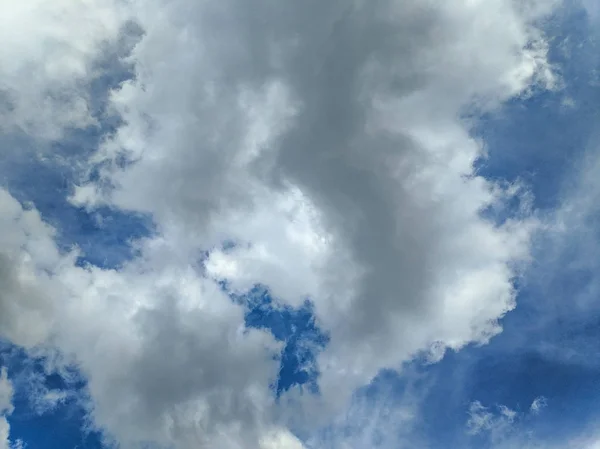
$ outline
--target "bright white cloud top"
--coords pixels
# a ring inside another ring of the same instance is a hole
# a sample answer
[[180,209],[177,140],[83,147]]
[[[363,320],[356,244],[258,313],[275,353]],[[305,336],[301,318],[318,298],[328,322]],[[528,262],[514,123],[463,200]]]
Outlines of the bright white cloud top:
[[[76,366],[88,382],[90,418],[106,437],[122,447],[293,449],[326,447],[317,433],[352,408],[352,393],[369,383],[381,369],[396,369],[424,354],[434,363],[448,350],[487,342],[503,330],[499,320],[516,306],[515,281],[531,261],[531,240],[543,226],[520,185],[483,178],[474,166],[485,154],[485,144],[474,133],[478,118],[512,100],[562,87],[560,71],[549,62],[544,22],[565,5],[553,0],[371,0],[367,1],[165,0],[0,0],[0,132],[31,143],[31,157],[58,158],[56,144],[76,130],[95,130],[103,135],[93,153],[59,160],[57,164],[75,165],[79,178],[71,185],[70,203],[94,213],[100,207],[148,216],[156,229],[134,243],[136,254],[120,267],[109,268],[77,263],[78,249],[66,250],[34,205],[19,203],[7,189],[0,190],[0,337],[37,354],[60,354],[59,364]],[[294,387],[276,398],[271,386],[277,381],[282,344],[266,329],[245,327],[246,306],[230,296],[248,294],[257,285],[266,286],[278,306],[300,307],[310,299],[318,327],[329,337],[317,360],[319,395]],[[511,425],[515,412],[505,406],[497,417],[476,401],[471,407],[470,429],[496,431]],[[9,448],[6,415],[12,411],[10,386],[4,372],[0,380],[0,449]],[[127,80],[112,87],[106,98],[97,88],[112,73]],[[412,405],[397,414],[397,426],[413,426]],[[333,447],[369,448],[370,442],[338,439]],[[531,403],[531,415],[542,410],[544,398]],[[1,148],[9,159],[22,150]],[[395,448],[417,443],[394,439]]]

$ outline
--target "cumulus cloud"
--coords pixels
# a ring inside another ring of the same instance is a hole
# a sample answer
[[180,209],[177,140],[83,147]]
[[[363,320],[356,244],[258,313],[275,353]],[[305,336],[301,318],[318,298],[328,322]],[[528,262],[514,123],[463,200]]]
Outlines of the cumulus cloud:
[[[504,191],[474,173],[473,162],[482,156],[482,145],[470,136],[467,115],[476,110],[488,110],[536,86],[549,87],[555,82],[546,59],[546,43],[535,23],[551,11],[554,2],[462,2],[451,7],[434,2],[376,2],[293,4],[223,2],[194,4],[182,1],[146,4],[139,18],[145,34],[129,58],[136,67],[136,77],[113,92],[112,104],[126,122],[100,150],[95,160],[103,163],[100,183],[86,183],[73,196],[77,204],[103,204],[152,214],[161,232],[172,241],[179,240],[181,253],[212,249],[226,238],[240,243],[231,250],[213,252],[206,263],[210,276],[226,279],[241,290],[258,281],[270,286],[281,302],[297,305],[304,297],[312,298],[320,325],[332,335],[331,343],[319,359],[323,392],[334,400],[369,380],[383,366],[395,366],[433,344],[439,356],[446,347],[457,349],[472,341],[485,342],[500,330],[496,320],[514,307],[513,266],[528,257],[528,240],[535,223],[521,217],[499,226],[481,217],[481,212],[504,199]],[[131,163],[118,164],[123,156]]]
[[[276,380],[280,346],[267,331],[245,329],[244,309],[230,300],[217,283],[202,276],[199,268],[168,257],[169,247],[154,240],[140,258],[122,267],[120,271],[77,266],[72,255],[59,253],[52,239],[52,229],[43,223],[35,210],[26,210],[5,191],[1,191],[3,242],[1,254],[5,261],[0,320],[0,335],[39,354],[57,347],[61,352],[61,363],[75,363],[88,380],[89,411],[99,429],[108,429],[107,438],[114,438],[126,447],[142,442],[183,447],[236,447],[243,442],[274,446],[278,440],[294,442],[292,437],[277,429],[274,399],[269,386]],[[34,403],[43,411],[62,399],[53,391],[44,391],[44,397]]]
[[0,372],[0,449],[11,449],[11,444],[9,438],[10,425],[7,420],[7,416],[11,414],[13,410],[12,399],[13,391],[11,382],[8,380],[6,368],[2,368]]
[[184,264],[176,264],[169,260],[162,266],[153,259],[147,262],[135,262],[123,268],[122,272],[100,270],[92,267],[66,273],[64,279],[77,298],[60,311],[67,332],[57,334],[58,346],[76,359],[87,378],[96,423],[125,445],[143,442],[182,447],[236,447],[244,441],[256,441],[275,419],[272,415],[273,399],[269,386],[276,378],[278,366],[275,357],[280,349],[270,334],[259,330],[245,330],[244,325],[244,310],[229,299],[215,283],[202,277],[194,267]]
[[[0,54],[1,78],[9,122],[36,136],[55,139],[68,127],[86,127],[90,122],[89,81],[94,78],[94,61],[127,31],[131,19],[143,32],[131,54],[122,57],[136,75],[111,93],[110,110],[123,120],[90,161],[90,176],[73,192],[72,203],[90,208],[103,205],[152,215],[158,234],[138,242],[138,256],[117,270],[74,265],[74,255],[58,252],[50,229],[33,209],[26,209],[4,191],[0,191],[0,243],[0,334],[22,346],[55,346],[88,378],[89,410],[96,424],[125,447],[148,443],[180,448],[203,447],[298,448],[303,446],[287,429],[290,415],[307,417],[298,427],[317,429],[346,403],[354,389],[369,382],[382,367],[396,368],[425,350],[435,361],[448,348],[457,350],[470,342],[483,343],[502,330],[497,321],[516,305],[513,280],[529,256],[529,239],[538,224],[525,213],[497,224],[481,214],[509,198],[510,192],[478,175],[472,164],[483,155],[483,145],[471,136],[472,117],[537,88],[552,87],[556,82],[546,58],[547,44],[536,24],[552,11],[555,1],[466,0],[448,4],[436,1],[276,2],[161,0],[132,2],[80,1],[6,3],[6,9],[33,31],[17,46],[19,55]],[[293,391],[277,403],[269,386],[277,378],[279,345],[267,331],[244,328],[244,307],[231,301],[219,281],[241,294],[257,283],[265,284],[280,303],[295,306],[312,300],[318,325],[332,338],[318,359],[320,398]],[[15,28],[0,28],[14,41]]]

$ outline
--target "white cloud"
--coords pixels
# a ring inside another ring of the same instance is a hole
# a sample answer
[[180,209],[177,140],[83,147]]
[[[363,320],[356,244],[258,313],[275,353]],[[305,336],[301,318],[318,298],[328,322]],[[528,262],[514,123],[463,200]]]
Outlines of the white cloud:
[[[202,277],[200,268],[170,253],[169,245],[153,239],[141,258],[128,264],[119,271],[77,267],[71,255],[60,255],[52,239],[52,230],[43,223],[35,210],[26,210],[5,191],[0,190],[1,257],[5,260],[0,301],[0,335],[39,354],[44,354],[44,347],[57,347],[62,353],[63,363],[75,362],[87,378],[91,397],[90,412],[98,426],[125,446],[143,441],[183,447],[203,446],[237,447],[242,442],[259,441],[277,420],[274,411],[275,404],[269,386],[276,378],[279,363],[274,359],[281,349],[268,332],[244,329],[244,309],[230,300],[213,281]],[[39,391],[44,397],[34,402],[42,412],[61,397],[50,391]]]
[[469,418],[467,422],[467,433],[472,436],[479,435],[486,438],[494,449],[513,448],[531,449],[541,447],[547,447],[548,442],[536,435],[533,428],[528,428],[528,424],[531,424],[531,418],[539,415],[541,409],[547,406],[547,400],[543,397],[537,397],[526,412],[518,412],[504,405],[498,405],[492,408],[484,406],[481,402],[475,401],[470,404],[469,411]]
[[[53,306],[52,301],[56,299],[58,291],[51,274],[61,263],[62,259],[54,243],[52,230],[42,221],[38,212],[34,209],[26,210],[11,196],[4,190],[0,188],[0,283],[3,287],[0,291],[0,335],[16,344],[28,347],[44,342],[48,337],[52,327]],[[66,258],[65,263],[72,263],[72,259]]]
[[541,396],[535,399],[532,403],[530,407],[530,412],[534,414],[538,414],[541,410],[547,406],[547,400],[545,397]]
[[83,127],[93,124],[89,94],[89,82],[100,74],[97,62],[117,44],[121,30],[128,18],[123,2],[116,0],[57,0],[50,3],[40,0],[13,1],[0,0],[0,40],[5,43],[0,50],[0,130],[10,132],[17,128],[34,137],[54,139],[60,138],[66,127]]
[[6,369],[2,368],[0,371],[0,449],[10,449],[11,446],[9,438],[10,426],[7,420],[7,415],[11,414],[13,410],[12,399],[13,392],[11,383],[8,379]]
[[273,358],[281,349],[267,332],[258,330],[244,331],[244,310],[229,299],[214,282],[201,277],[200,271],[185,263],[151,258],[130,263],[120,272],[96,269],[70,270],[62,274],[62,280],[73,293],[71,301],[60,309],[61,329],[57,330],[56,341],[59,347],[77,361],[88,382],[95,422],[127,447],[143,441],[179,447],[238,447],[245,440],[251,446],[272,423],[274,402],[268,386],[276,379],[278,364]]
[[517,412],[503,405],[492,408],[484,406],[478,401],[471,403],[469,409],[469,418],[467,422],[467,430],[470,435],[479,435],[485,437],[489,443],[489,447],[495,449],[595,449],[600,448],[600,440],[597,434],[595,423],[591,423],[584,430],[578,429],[574,435],[571,431],[559,436],[545,432],[541,434],[538,430],[534,420],[542,419],[539,414],[541,409],[547,407],[547,399],[538,396],[532,403],[527,413]]
[[260,445],[260,449],[304,449],[304,445],[293,435],[289,431],[285,430],[278,429],[271,432],[266,433],[262,439]]
[[40,373],[34,371],[30,371],[20,374],[17,382],[14,382],[17,388],[26,393],[29,401],[29,405],[38,415],[42,415],[48,412],[54,412],[58,408],[66,403],[70,399],[72,399],[75,393],[67,390],[54,389],[50,388],[46,385],[46,376],[52,370],[46,370],[47,372]]
[[460,117],[474,108],[488,109],[535,86],[554,83],[546,58],[546,43],[533,23],[549,11],[555,2],[529,2],[518,7],[511,1],[461,2],[446,7],[438,2],[357,2],[353,5],[321,4],[315,9],[290,2],[274,5],[266,1],[248,7],[244,2],[192,3],[181,0],[167,4],[147,2],[138,17],[145,34],[131,56],[137,77],[114,92],[111,102],[126,122],[98,153],[97,160],[112,161],[125,152],[134,163],[124,168],[114,163],[106,165],[102,176],[117,188],[105,192],[89,183],[75,194],[75,201],[108,202],[116,207],[151,213],[167,239],[178,242],[181,255],[213,247],[226,238],[242,243],[232,250],[212,253],[207,268],[214,277],[226,277],[240,290],[260,281],[271,287],[282,301],[296,305],[307,294],[315,301],[319,322],[333,337],[320,360],[322,391],[333,403],[369,379],[383,366],[397,366],[428,346],[459,348],[471,341],[484,342],[500,331],[496,320],[514,307],[513,265],[528,258],[528,239],[536,223],[523,218],[499,227],[480,217],[480,212],[503,197],[498,188],[473,172],[473,162],[482,155],[481,144],[469,136],[469,124]]
[[[477,109],[490,110],[511,97],[554,82],[546,58],[546,42],[533,24],[555,4],[551,1],[465,0],[448,4],[432,0],[329,2],[162,1],[104,2],[65,1],[48,4],[41,2],[1,3],[30,34],[18,43],[19,55],[0,54],[0,62],[14,61],[0,70],[0,79],[13,99],[12,123],[40,137],[57,138],[64,126],[84,126],[89,120],[85,86],[95,75],[90,68],[106,42],[113,42],[130,16],[145,32],[129,59],[137,75],[112,93],[111,105],[124,122],[99,150],[93,162],[103,162],[102,179],[112,185],[88,183],[75,193],[72,201],[92,207],[97,204],[151,213],[160,234],[140,243],[140,256],[117,271],[74,266],[72,256],[59,254],[48,229],[34,210],[26,211],[3,190],[0,195],[0,277],[0,333],[20,345],[52,344],[78,365],[89,381],[90,411],[96,423],[125,447],[147,442],[180,448],[302,447],[286,428],[285,418],[307,406],[307,421],[318,427],[357,387],[366,383],[383,367],[397,367],[422,351],[457,349],[471,342],[483,343],[501,330],[497,320],[514,307],[516,266],[527,261],[535,221],[524,215],[499,226],[481,217],[482,210],[506,199],[506,192],[474,173],[473,162],[482,155],[482,145],[471,137],[467,115]],[[244,311],[223,293],[215,279],[227,278],[240,292],[261,281],[283,302],[297,306],[307,294],[314,301],[318,324],[331,334],[331,343],[319,358],[321,398],[312,400],[293,391],[279,410],[268,387],[279,369],[273,357],[281,349],[266,331],[244,329]],[[219,246],[226,239],[238,244],[228,251],[212,251],[205,268],[199,262],[202,252]],[[20,27],[1,30],[14,42]],[[124,152],[133,164],[117,164]]]
[[469,408],[469,419],[467,422],[468,433],[475,435],[485,432],[489,433],[491,441],[496,443],[505,439],[509,434],[517,416],[515,411],[503,405],[498,406],[496,410],[492,411],[488,408],[483,406],[479,401],[474,401]]

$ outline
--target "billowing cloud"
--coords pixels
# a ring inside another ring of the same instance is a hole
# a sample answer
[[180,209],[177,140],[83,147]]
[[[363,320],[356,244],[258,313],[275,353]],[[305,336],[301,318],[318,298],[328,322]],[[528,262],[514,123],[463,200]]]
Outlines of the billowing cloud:
[[[478,175],[473,163],[484,155],[483,144],[471,136],[472,117],[539,88],[552,88],[557,81],[547,60],[547,44],[536,24],[553,11],[555,1],[466,0],[448,4],[436,1],[276,2],[162,0],[108,1],[21,2],[25,7],[6,6],[30,33],[18,45],[18,55],[0,53],[0,87],[5,90],[8,122],[38,138],[56,139],[69,129],[91,124],[90,83],[103,56],[135,29],[136,46],[121,59],[133,68],[134,77],[111,92],[109,111],[122,119],[89,162],[89,175],[74,192],[72,202],[92,209],[100,205],[149,214],[156,223],[157,234],[137,242],[138,255],[117,270],[76,265],[75,256],[58,251],[51,231],[34,209],[28,210],[2,190],[0,201],[0,275],[5,286],[0,294],[0,334],[20,345],[57,348],[69,362],[76,363],[88,381],[90,413],[98,427],[127,448],[146,443],[185,449],[195,447],[290,449],[303,447],[287,427],[313,433],[346,405],[352,392],[372,379],[381,368],[396,368],[425,351],[434,362],[449,348],[457,350],[469,343],[484,343],[501,331],[498,320],[515,306],[514,278],[529,257],[529,240],[538,223],[524,210],[498,224],[483,214],[515,196],[513,192]],[[331,339],[318,358],[320,396],[291,391],[277,402],[269,386],[277,379],[279,345],[267,331],[245,328],[244,306],[232,301],[220,283],[241,294],[263,283],[280,304],[295,306],[312,300],[317,323]],[[0,28],[14,41],[17,28]]]
[[213,281],[203,278],[193,266],[155,258],[129,264],[119,272],[91,268],[66,272],[63,279],[73,293],[73,300],[60,311],[65,332],[58,331],[56,339],[60,348],[75,359],[88,379],[94,417],[98,425],[109,430],[123,445],[145,442],[182,447],[235,447],[243,441],[259,441],[263,429],[267,430],[276,417],[272,415],[273,399],[269,386],[276,379],[278,364],[275,358],[280,349],[270,334],[259,330],[244,330],[244,310],[229,299]]
[[[45,342],[53,327],[53,301],[57,299],[59,288],[52,279],[52,273],[60,266],[62,258],[53,239],[53,230],[43,222],[38,212],[34,209],[24,209],[20,203],[4,190],[0,188],[0,282],[2,286],[0,293],[0,336],[16,344],[28,347]],[[67,263],[73,263],[67,257]]]
[[[551,10],[552,2],[530,2],[518,8],[512,1],[466,2],[446,7],[434,2],[374,2],[301,4],[260,2],[249,7],[236,1],[193,5],[182,1],[165,4],[146,4],[140,24],[146,33],[131,55],[137,77],[113,92],[112,103],[126,122],[100,150],[96,160],[104,162],[101,184],[87,184],[77,191],[74,201],[91,204],[107,202],[123,209],[152,213],[162,233],[180,244],[182,254],[215,247],[226,238],[239,244],[232,249],[214,252],[206,263],[211,277],[225,278],[242,291],[255,282],[265,283],[282,302],[296,305],[306,297],[313,299],[319,323],[333,336],[320,361],[324,394],[336,399],[369,380],[382,366],[395,366],[433,344],[437,351],[487,339],[500,330],[495,321],[514,306],[513,266],[528,257],[528,240],[535,223],[521,217],[499,226],[481,217],[481,212],[503,201],[506,192],[474,173],[473,162],[483,154],[481,144],[470,136],[466,115],[477,109],[489,110],[509,98],[555,82],[546,58],[546,43],[534,23]],[[123,156],[132,162],[124,166],[116,162]]]
[[42,355],[45,349],[58,348],[65,363],[75,363],[88,380],[90,412],[98,426],[109,431],[107,437],[116,439],[125,446],[141,442],[188,447],[234,446],[243,441],[264,441],[272,446],[274,438],[293,442],[293,438],[275,429],[274,398],[269,387],[277,377],[279,345],[267,331],[245,329],[243,308],[233,303],[214,281],[202,277],[200,268],[168,258],[169,248],[155,240],[143,257],[130,263],[119,271],[76,266],[71,254],[60,254],[53,242],[51,228],[44,224],[35,210],[26,210],[6,192],[2,191],[2,215],[4,272],[0,329],[2,337]]

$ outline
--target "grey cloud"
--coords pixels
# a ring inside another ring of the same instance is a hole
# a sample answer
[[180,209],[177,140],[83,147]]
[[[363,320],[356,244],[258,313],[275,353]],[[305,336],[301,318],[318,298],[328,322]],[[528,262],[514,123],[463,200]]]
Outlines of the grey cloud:
[[[176,2],[153,9],[151,3],[143,8],[141,24],[147,32],[132,54],[139,76],[114,93],[113,104],[128,123],[100,152],[98,157],[111,159],[126,150],[134,163],[124,169],[113,166],[103,173],[117,188],[107,197],[98,197],[93,185],[84,186],[74,198],[79,201],[105,201],[123,208],[151,212],[165,235],[180,236],[181,251],[187,246],[211,247],[227,236],[244,240],[244,223],[232,224],[232,216],[254,216],[266,213],[264,197],[296,188],[316,212],[313,230],[327,242],[324,255],[312,263],[317,277],[306,284],[321,324],[332,333],[332,342],[321,358],[323,390],[335,402],[385,366],[395,366],[430,346],[459,348],[470,341],[485,341],[500,330],[496,320],[514,306],[511,263],[526,259],[533,221],[514,221],[501,228],[479,216],[480,210],[502,199],[498,187],[475,175],[472,164],[481,154],[479,143],[469,137],[469,126],[460,116],[471,108],[492,108],[534,84],[553,81],[545,60],[544,40],[532,22],[550,11],[554,2],[530,2],[536,8],[518,8],[511,2],[498,0],[487,4],[465,3],[452,7],[426,2],[364,2],[252,3],[226,2],[202,4]],[[273,83],[280,84],[284,112],[270,111],[272,125],[257,154],[252,153],[252,116]],[[295,259],[262,276],[266,278],[294,270]],[[276,253],[276,246],[267,239],[251,242]],[[249,94],[255,101],[246,106],[239,99]],[[265,262],[254,254],[255,266]]]

